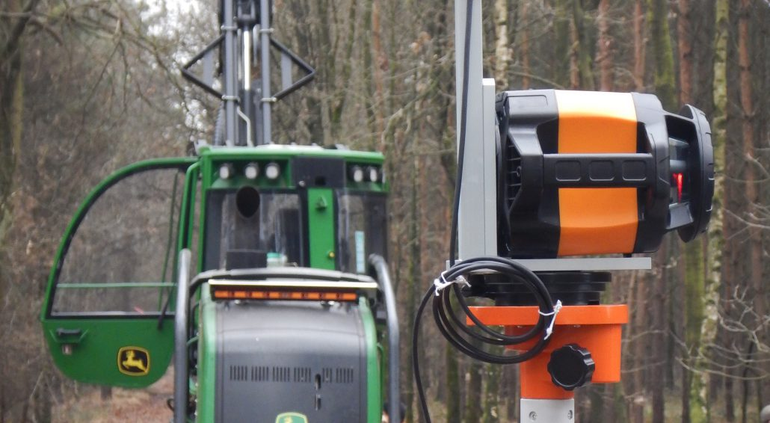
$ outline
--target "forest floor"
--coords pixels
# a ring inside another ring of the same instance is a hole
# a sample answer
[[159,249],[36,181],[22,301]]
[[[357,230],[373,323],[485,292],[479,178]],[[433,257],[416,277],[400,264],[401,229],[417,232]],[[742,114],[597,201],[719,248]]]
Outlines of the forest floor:
[[169,370],[166,375],[157,382],[146,389],[129,389],[113,388],[111,398],[103,400],[99,388],[89,388],[68,401],[54,407],[53,417],[53,423],[131,423],[140,422],[155,423],[170,422],[173,414],[166,404],[167,399],[173,397],[173,371]]

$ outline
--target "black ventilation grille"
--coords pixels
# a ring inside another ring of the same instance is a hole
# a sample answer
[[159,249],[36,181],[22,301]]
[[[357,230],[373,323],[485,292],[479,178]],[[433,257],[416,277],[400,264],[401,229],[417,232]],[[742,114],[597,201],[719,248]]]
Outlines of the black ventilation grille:
[[354,377],[354,368],[336,368],[335,383],[353,383]]
[[296,383],[307,383],[311,382],[311,369],[308,367],[295,367],[293,370],[293,381]]
[[270,372],[268,366],[251,366],[251,380],[255,382],[266,382],[270,380]]
[[275,382],[290,382],[291,367],[272,367],[272,380]]
[[[229,378],[231,381],[276,382],[313,383],[313,371],[311,367],[257,366],[231,365],[229,368]],[[320,376],[323,383],[354,383],[354,368],[322,368]]]
[[239,381],[246,381],[248,378],[248,366],[230,366],[230,380]]

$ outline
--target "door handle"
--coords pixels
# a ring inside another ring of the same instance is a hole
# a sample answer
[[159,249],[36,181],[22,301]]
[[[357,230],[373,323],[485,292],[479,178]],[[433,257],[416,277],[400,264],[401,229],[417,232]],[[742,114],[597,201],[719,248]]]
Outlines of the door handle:
[[83,333],[81,329],[72,329],[58,328],[57,327],[56,332],[57,337],[70,337],[79,336]]
[[62,328],[58,328],[51,331],[51,335],[54,340],[60,344],[67,344],[71,345],[80,343],[84,338],[88,331],[78,328],[72,329]]

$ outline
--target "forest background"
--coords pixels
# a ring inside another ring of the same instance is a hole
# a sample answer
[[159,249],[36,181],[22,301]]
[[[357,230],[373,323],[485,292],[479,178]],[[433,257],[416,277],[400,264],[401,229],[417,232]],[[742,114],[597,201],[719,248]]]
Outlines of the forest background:
[[[604,299],[629,303],[632,317],[623,334],[623,380],[621,384],[589,386],[577,392],[579,421],[684,422],[756,422],[759,408],[770,402],[770,289],[762,287],[770,272],[770,183],[770,2],[766,0],[478,0],[483,6],[485,75],[496,78],[498,89],[558,88],[649,92],[657,94],[667,110],[674,111],[689,102],[711,117],[718,183],[709,235],[685,246],[672,235],[654,258],[654,271],[617,274]],[[93,388],[65,380],[51,364],[37,319],[54,252],[67,223],[88,190],[109,173],[139,159],[187,154],[190,143],[210,139],[217,103],[179,77],[180,65],[216,36],[216,5],[202,0],[181,6],[126,0],[3,0],[0,6],[0,346],[0,421],[70,421],[56,410]],[[276,36],[318,70],[316,81],[274,108],[274,137],[280,142],[339,144],[385,152],[392,191],[390,202],[391,268],[395,278],[404,340],[410,339],[417,298],[443,267],[449,243],[449,222],[455,171],[453,0],[275,0]],[[432,324],[423,326],[425,372],[434,420],[454,423],[512,421],[517,418],[517,368],[478,364],[449,349]],[[419,421],[408,349],[404,341],[402,385],[409,421]]]

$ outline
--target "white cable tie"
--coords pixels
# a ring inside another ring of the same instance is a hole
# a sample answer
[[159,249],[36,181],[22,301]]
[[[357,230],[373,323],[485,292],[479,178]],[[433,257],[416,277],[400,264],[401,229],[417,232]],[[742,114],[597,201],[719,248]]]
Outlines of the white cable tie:
[[553,316],[547,329],[546,330],[546,334],[544,339],[548,339],[553,332],[553,328],[555,323],[556,318],[563,306],[561,301],[557,300],[556,304],[555,304],[552,312],[546,313],[539,311],[539,314],[543,316]]
[[439,278],[434,279],[435,295],[439,296],[441,291],[447,287],[454,284],[461,284],[465,287],[469,287],[471,286],[468,282],[463,276],[459,276],[459,277],[451,281],[447,281],[445,277],[445,272],[442,272]]

